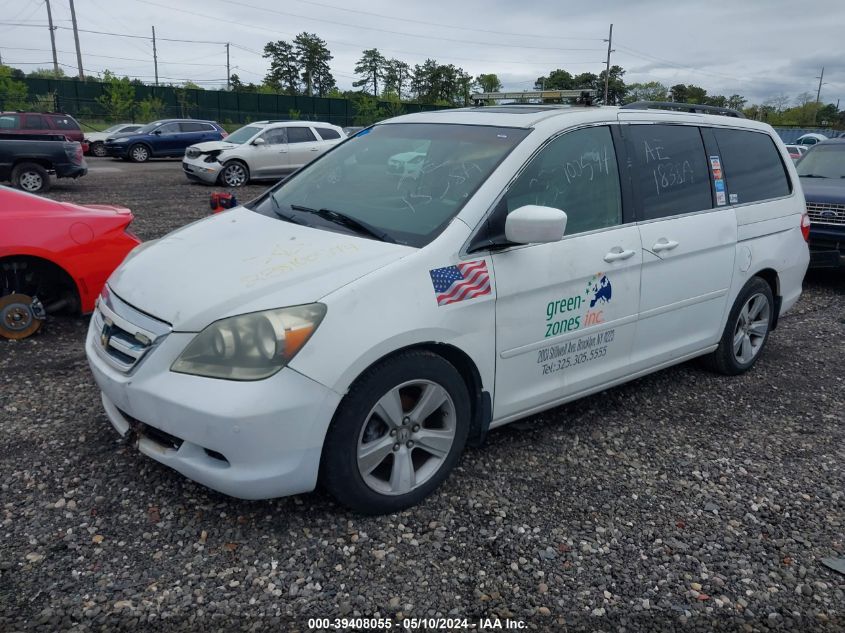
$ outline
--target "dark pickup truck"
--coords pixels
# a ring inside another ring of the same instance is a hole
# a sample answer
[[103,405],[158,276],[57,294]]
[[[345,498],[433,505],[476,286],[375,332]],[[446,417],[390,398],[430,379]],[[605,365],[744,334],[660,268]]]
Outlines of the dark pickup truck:
[[31,193],[42,193],[50,189],[50,175],[60,178],[77,178],[86,174],[88,170],[80,143],[68,141],[61,135],[44,135],[0,134],[0,182],[10,182],[15,187]]

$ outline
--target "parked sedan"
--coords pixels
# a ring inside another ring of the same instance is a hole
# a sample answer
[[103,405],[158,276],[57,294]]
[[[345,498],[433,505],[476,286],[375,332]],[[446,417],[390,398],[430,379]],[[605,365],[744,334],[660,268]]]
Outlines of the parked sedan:
[[127,229],[134,218],[130,210],[118,206],[95,205],[83,206],[59,202],[0,186],[0,269],[0,338],[21,339],[36,333],[49,313],[88,313],[93,311],[96,299],[109,275],[141,241]]
[[89,149],[87,153],[99,157],[107,156],[105,145],[105,141],[110,137],[120,134],[124,134],[137,131],[144,125],[140,123],[121,123],[111,126],[101,132],[86,132],[85,139],[89,146]]
[[785,145],[791,159],[796,162],[808,151],[809,147],[804,145],[792,144]]
[[346,138],[341,128],[327,123],[300,121],[260,121],[241,128],[222,141],[200,143],[187,148],[183,162],[183,171],[189,179],[210,184],[219,183],[228,187],[241,187],[253,179],[277,179],[297,170]]
[[181,157],[188,146],[205,141],[220,141],[228,135],[220,125],[212,121],[181,119],[167,119],[150,123],[133,132],[115,135],[106,139],[105,146],[107,155],[142,163],[153,157]]

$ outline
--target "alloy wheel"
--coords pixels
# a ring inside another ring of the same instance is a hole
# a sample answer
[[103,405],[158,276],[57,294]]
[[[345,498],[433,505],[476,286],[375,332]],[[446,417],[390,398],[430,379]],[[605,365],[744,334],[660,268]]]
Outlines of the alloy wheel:
[[747,300],[739,314],[733,335],[733,349],[735,360],[744,365],[752,361],[757,355],[762,347],[769,329],[770,321],[770,305],[766,296],[761,293],[756,293]]
[[406,494],[422,485],[438,472],[450,453],[456,437],[456,411],[454,403],[447,390],[437,383],[427,380],[414,380],[398,385],[382,396],[368,414],[359,435],[357,449],[357,464],[359,473],[368,487],[381,494],[390,495]]
[[41,174],[35,171],[27,171],[22,173],[19,179],[19,184],[20,188],[28,192],[36,192],[41,190],[44,183]]
[[225,185],[231,187],[239,187],[245,185],[247,178],[246,171],[242,165],[236,163],[226,166],[223,175],[223,180]]

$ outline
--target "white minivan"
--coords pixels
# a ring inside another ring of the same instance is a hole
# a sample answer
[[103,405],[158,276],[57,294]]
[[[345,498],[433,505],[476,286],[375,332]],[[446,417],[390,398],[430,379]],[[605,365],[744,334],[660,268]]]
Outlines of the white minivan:
[[[110,278],[91,321],[85,349],[110,422],[121,435],[132,434],[141,452],[206,486],[243,499],[267,498],[308,492],[320,482],[342,503],[365,513],[393,512],[419,502],[445,480],[467,443],[481,443],[487,430],[704,354],[718,372],[737,375],[754,365],[779,317],[797,301],[808,262],[808,222],[798,177],[782,142],[767,124],[720,115],[621,108],[526,105],[460,109],[401,116],[363,130],[248,204],[195,223],[137,248]],[[419,171],[391,169],[391,159],[408,152],[425,154]]]

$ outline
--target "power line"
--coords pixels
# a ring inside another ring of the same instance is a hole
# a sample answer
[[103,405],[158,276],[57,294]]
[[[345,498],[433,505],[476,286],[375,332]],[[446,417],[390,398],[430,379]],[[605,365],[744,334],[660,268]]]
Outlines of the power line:
[[[78,29],[79,32],[94,34],[106,35],[136,39],[151,40],[151,36],[144,36],[86,29]],[[217,44],[221,45],[227,43],[220,41],[196,40],[157,37],[158,40],[185,43]],[[42,28],[48,26],[44,24],[39,25],[33,24],[15,23],[2,21],[0,25],[5,25],[21,27],[35,27]],[[56,26],[57,29],[72,30],[72,27],[60,26]],[[169,8],[173,11],[178,9]]]
[[[362,25],[352,25],[343,22],[321,18],[316,18],[274,9],[269,9],[236,0],[225,0],[227,4],[241,6],[247,8],[290,17],[330,24],[342,27],[360,29],[428,40],[435,40],[465,44],[474,44],[489,46],[490,42],[440,37],[429,35],[423,35]],[[500,42],[496,45],[501,47],[569,52],[574,51],[594,51],[603,49],[587,48],[566,48],[509,44]],[[171,10],[176,10],[169,6],[148,0],[133,0],[137,2]],[[193,16],[195,13],[190,12]]]
[[309,0],[297,0],[301,3],[341,11],[357,14],[376,17],[388,20],[398,21],[450,29],[519,37],[542,38],[561,40],[604,41],[604,38],[573,37],[569,36],[553,35],[543,35],[535,33],[528,34],[490,30],[467,27],[463,27],[441,23],[389,16],[377,13],[342,7]]
[[[149,62],[149,58],[130,58],[91,54],[86,54],[89,57],[118,60],[121,61],[128,61]],[[184,65],[201,66],[220,67],[221,64],[183,62],[175,62],[158,60],[161,63],[175,65]],[[3,46],[4,50],[28,51],[37,52],[50,52],[44,49],[35,48],[7,47]],[[57,50],[57,53],[68,54],[74,54],[73,51]]]

